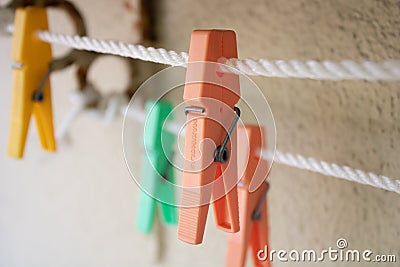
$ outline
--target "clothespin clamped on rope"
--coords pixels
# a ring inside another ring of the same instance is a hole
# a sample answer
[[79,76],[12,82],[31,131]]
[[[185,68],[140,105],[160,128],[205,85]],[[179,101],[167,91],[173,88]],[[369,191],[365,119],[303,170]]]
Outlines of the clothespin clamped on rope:
[[149,101],[146,104],[145,109],[148,115],[144,128],[144,140],[145,152],[142,161],[142,175],[140,183],[146,192],[142,190],[139,198],[139,210],[137,218],[137,229],[142,232],[147,233],[151,232],[154,222],[157,205],[160,207],[164,222],[168,224],[177,224],[177,214],[176,207],[169,203],[175,203],[174,180],[174,169],[170,161],[172,157],[174,149],[175,135],[167,131],[163,130],[164,124],[166,120],[172,111],[173,107],[169,102],[157,101],[159,102]]
[[[263,129],[257,125],[251,126],[247,125],[238,127],[238,142],[239,166],[244,168],[244,173],[238,185],[239,208],[240,222],[240,232],[229,234],[225,266],[234,267],[245,267],[247,251],[251,246],[254,266],[270,267],[270,263],[268,257],[265,261],[261,261],[258,257],[259,251],[264,249],[267,244],[268,247],[268,222],[267,213],[266,194],[269,186],[265,181],[253,192],[249,192],[249,185],[253,178],[267,177],[268,173],[267,161],[259,158],[259,152],[262,148],[263,136]],[[269,253],[265,250],[264,253]]]
[[189,105],[185,110],[187,117],[185,148],[185,160],[183,176],[183,191],[178,226],[178,239],[193,244],[202,243],[211,195],[214,199],[214,212],[217,227],[227,232],[237,232],[239,228],[238,201],[236,185],[238,181],[236,142],[236,125],[240,115],[240,110],[234,105],[240,100],[240,87],[238,75],[230,73],[222,73],[218,61],[224,58],[237,58],[236,34],[229,30],[196,30],[192,32],[189,53],[189,60],[184,91],[184,100]]
[[46,9],[37,7],[26,7],[16,9],[14,32],[13,35],[12,57],[15,61],[13,75],[13,95],[10,131],[8,147],[8,152],[9,156],[22,159],[30,121],[31,115],[35,116],[36,123],[42,148],[48,151],[56,151],[56,144],[54,134],[51,97],[49,77],[49,64],[52,58],[51,48],[49,44],[41,41],[36,36],[36,32],[40,30],[47,30],[48,28]]

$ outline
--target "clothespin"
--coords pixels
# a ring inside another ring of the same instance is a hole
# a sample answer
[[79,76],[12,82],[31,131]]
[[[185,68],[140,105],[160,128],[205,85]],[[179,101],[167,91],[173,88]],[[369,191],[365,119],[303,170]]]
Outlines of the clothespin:
[[[85,111],[89,106],[94,106],[98,103],[101,98],[100,94],[93,85],[87,83],[86,87],[81,90],[72,92],[70,96],[71,101],[73,105],[72,109],[68,112],[65,118],[61,121],[56,130],[56,137],[58,144],[62,143],[64,141],[69,139],[69,131],[71,127],[81,113]],[[92,113],[97,113],[95,109]]]
[[[249,192],[249,185],[253,178],[267,177],[268,173],[267,161],[259,158],[259,152],[262,148],[263,136],[263,129],[258,126],[238,126],[238,142],[239,166],[244,168],[244,173],[238,185],[239,208],[240,222],[240,232],[229,234],[225,266],[234,267],[245,267],[247,250],[251,247],[254,266],[270,267],[269,259],[262,261],[257,256],[260,250],[263,250],[268,243],[268,228],[267,213],[266,194],[269,186],[265,181],[253,192]],[[269,253],[265,250],[264,253]]]
[[13,36],[12,57],[15,61],[13,75],[13,95],[8,153],[11,157],[22,158],[31,116],[33,114],[35,118],[40,139],[43,149],[50,151],[56,151],[56,144],[54,135],[50,83],[48,79],[49,73],[49,63],[52,57],[51,49],[50,45],[39,40],[35,35],[38,30],[47,30],[48,28],[46,9],[37,7],[26,7],[16,9],[15,22],[15,26]]
[[[141,191],[139,198],[139,210],[137,218],[137,229],[142,232],[149,233],[152,229],[154,222],[156,210],[156,205],[160,208],[164,222],[168,224],[177,224],[177,216],[176,207],[170,204],[175,203],[174,182],[174,169],[170,161],[173,156],[175,136],[174,134],[163,130],[165,121],[172,111],[172,105],[168,102],[157,101],[159,102],[149,101],[146,104],[145,109],[148,114],[144,129],[144,140],[145,152],[142,161],[142,175],[140,184],[146,192]],[[154,199],[156,196],[158,200]]]
[[[220,67],[217,63],[224,58],[237,58],[236,34],[229,30],[196,30],[192,32],[189,53],[189,60],[184,91],[184,100],[189,105],[185,110],[187,117],[185,148],[185,160],[183,176],[183,191],[178,226],[178,239],[193,244],[202,243],[211,195],[214,199],[214,212],[217,227],[228,232],[237,232],[239,228],[238,203],[236,184],[238,182],[236,142],[237,135],[236,130],[236,124],[240,115],[240,110],[234,105],[240,100],[240,91],[239,76],[229,73],[222,73]],[[210,145],[209,140],[213,141],[214,145]]]

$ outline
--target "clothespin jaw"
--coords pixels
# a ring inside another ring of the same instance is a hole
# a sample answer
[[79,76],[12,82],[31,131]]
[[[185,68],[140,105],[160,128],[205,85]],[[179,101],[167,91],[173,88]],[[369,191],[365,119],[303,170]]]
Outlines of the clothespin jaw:
[[[227,232],[237,232],[239,228],[238,205],[236,183],[238,182],[237,165],[236,139],[237,135],[235,126],[241,111],[234,106],[240,100],[240,85],[238,76],[230,73],[223,73],[217,63],[226,58],[237,58],[236,34],[232,31],[226,30],[196,30],[192,32],[189,54],[189,61],[183,98],[189,106],[185,110],[187,117],[185,148],[185,160],[183,178],[183,188],[178,227],[178,238],[186,243],[197,244],[202,243],[210,201],[212,193],[215,200],[214,205],[214,210],[217,227]],[[214,146],[209,145],[204,140],[213,140]],[[228,134],[228,129],[232,130]]]
[[262,149],[267,145],[264,136],[264,132],[263,128],[257,125],[238,125],[238,154],[241,156],[238,156],[238,167],[243,173],[240,181],[249,185],[255,180],[263,179],[264,181],[267,177],[268,173],[268,162],[265,160],[260,158],[259,154]]
[[[254,266],[270,267],[270,263],[269,258],[262,262],[257,256],[258,252],[268,246],[268,226],[267,213],[266,194],[268,189],[268,185],[265,181],[253,192],[249,191],[250,182],[258,176],[267,177],[267,169],[259,165],[266,165],[266,161],[259,158],[259,152],[263,146],[263,129],[258,126],[247,125],[242,127],[238,126],[238,138],[239,164],[245,167],[241,180],[238,186],[239,207],[240,221],[240,232],[229,234],[225,266],[234,267],[245,267],[247,251],[250,247],[253,260]],[[256,170],[260,167],[261,172]]]
[[[142,161],[142,175],[140,183],[146,192],[141,191],[139,198],[139,209],[136,226],[138,230],[144,233],[150,233],[154,224],[155,215],[158,205],[164,222],[168,224],[177,224],[177,214],[176,207],[170,203],[175,203],[174,180],[174,169],[170,162],[173,153],[175,138],[173,134],[163,130],[164,125],[173,108],[169,102],[157,101],[159,102],[149,101],[146,104],[145,109],[148,115],[145,123],[144,140],[145,152]],[[157,197],[160,201],[157,200],[153,197]]]
[[[50,45],[39,40],[36,36],[36,31],[48,29],[46,9],[37,7],[26,7],[16,9],[15,22],[15,27],[13,35],[12,57],[15,62],[13,74],[13,94],[10,131],[8,147],[8,152],[9,156],[22,159],[31,115],[34,114],[41,144],[43,149],[49,151],[56,151],[56,145],[54,133],[50,87],[50,83],[47,76],[49,68],[49,63],[52,57]],[[34,94],[41,87],[40,99],[33,100]]]

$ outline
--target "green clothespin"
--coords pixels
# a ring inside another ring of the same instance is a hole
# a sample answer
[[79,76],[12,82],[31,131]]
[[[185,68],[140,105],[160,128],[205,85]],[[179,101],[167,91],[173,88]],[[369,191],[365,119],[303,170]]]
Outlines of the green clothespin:
[[[145,108],[148,115],[144,128],[144,142],[145,152],[142,161],[142,170],[141,185],[146,192],[142,190],[139,197],[139,211],[136,225],[138,230],[144,233],[148,233],[152,231],[157,208],[162,214],[163,221],[168,224],[177,224],[177,211],[175,206],[170,203],[175,203],[174,180],[174,169],[169,160],[171,160],[174,150],[175,134],[163,130],[164,124],[168,116],[173,108],[171,103],[162,101],[147,101]],[[156,200],[151,196],[156,196],[160,201]]]

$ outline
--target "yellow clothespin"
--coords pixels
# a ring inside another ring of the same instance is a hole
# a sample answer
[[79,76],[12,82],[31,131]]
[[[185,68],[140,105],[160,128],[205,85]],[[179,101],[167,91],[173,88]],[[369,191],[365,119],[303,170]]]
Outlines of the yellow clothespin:
[[56,151],[56,145],[53,126],[52,109],[49,76],[49,64],[52,58],[51,47],[48,43],[43,42],[36,37],[36,32],[40,30],[47,30],[48,28],[46,9],[37,7],[26,7],[24,8],[17,8],[15,16],[15,27],[13,36],[12,57],[15,62],[13,74],[13,95],[11,117],[10,133],[8,147],[8,155],[17,158],[22,158],[24,150],[31,114],[35,116],[36,123],[41,143],[43,149],[50,151]]

